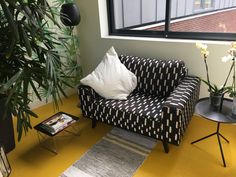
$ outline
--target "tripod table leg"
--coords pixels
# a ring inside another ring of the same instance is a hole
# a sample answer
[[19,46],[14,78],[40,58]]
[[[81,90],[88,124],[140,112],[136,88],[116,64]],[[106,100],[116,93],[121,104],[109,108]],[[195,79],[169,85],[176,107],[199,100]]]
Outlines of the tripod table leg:
[[224,160],[224,155],[221,143],[219,134],[217,134],[217,137],[220,149],[223,162],[224,167],[226,167],[225,158]]
[[229,140],[225,138],[222,134],[219,133],[220,136],[228,143],[229,143]]
[[193,144],[205,139],[210,137],[218,133],[213,133],[211,134],[206,136],[195,141],[191,142],[191,144]]

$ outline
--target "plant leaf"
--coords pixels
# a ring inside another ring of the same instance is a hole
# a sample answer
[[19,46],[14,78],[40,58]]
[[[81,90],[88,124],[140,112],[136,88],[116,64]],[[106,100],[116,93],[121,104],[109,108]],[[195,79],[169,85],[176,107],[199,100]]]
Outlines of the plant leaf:
[[9,90],[10,86],[11,88],[12,86],[21,76],[23,72],[23,70],[19,70],[16,74],[7,81],[7,83],[3,84],[4,85],[0,88],[0,92],[4,92],[8,90]]
[[19,25],[19,29],[23,42],[24,40],[24,45],[29,56],[31,57],[32,55],[32,51],[30,43],[28,39],[28,37],[24,29],[20,23]]

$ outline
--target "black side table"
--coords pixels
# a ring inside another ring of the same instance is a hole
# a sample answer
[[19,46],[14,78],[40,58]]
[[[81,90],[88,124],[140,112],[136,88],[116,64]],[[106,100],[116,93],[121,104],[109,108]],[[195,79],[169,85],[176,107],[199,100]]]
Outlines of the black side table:
[[217,122],[217,128],[216,132],[215,132],[197,140],[192,142],[191,144],[193,144],[210,137],[214,135],[216,135],[218,140],[219,145],[223,163],[224,167],[226,167],[226,165],[223,150],[221,143],[220,137],[224,139],[228,144],[229,142],[220,132],[220,124],[223,123],[232,124],[236,123],[236,116],[231,114],[232,110],[232,100],[225,98],[224,98],[221,112],[215,111],[210,105],[209,98],[207,97],[208,98],[203,98],[198,101],[195,107],[195,114],[212,121]]

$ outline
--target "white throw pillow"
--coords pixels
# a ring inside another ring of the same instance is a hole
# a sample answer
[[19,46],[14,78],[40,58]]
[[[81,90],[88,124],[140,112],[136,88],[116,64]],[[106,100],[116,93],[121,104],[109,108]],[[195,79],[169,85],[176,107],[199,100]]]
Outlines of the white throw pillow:
[[87,76],[80,81],[83,85],[86,85],[91,87],[101,96],[107,99],[109,99],[126,100],[128,95],[136,88],[137,84],[137,79],[135,75],[131,72],[121,63],[115,50],[112,46],[107,52],[103,58],[101,62],[92,73]]

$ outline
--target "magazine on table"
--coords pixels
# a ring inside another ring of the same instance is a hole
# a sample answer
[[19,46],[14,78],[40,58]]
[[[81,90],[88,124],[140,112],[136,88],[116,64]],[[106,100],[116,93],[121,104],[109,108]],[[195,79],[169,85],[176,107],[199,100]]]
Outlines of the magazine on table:
[[48,131],[52,134],[54,134],[66,127],[70,124],[76,121],[77,120],[75,120],[71,117],[67,115],[62,113],[63,114],[57,114],[48,119],[43,122],[42,123],[42,128],[43,128]]

